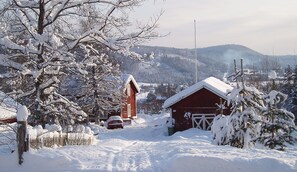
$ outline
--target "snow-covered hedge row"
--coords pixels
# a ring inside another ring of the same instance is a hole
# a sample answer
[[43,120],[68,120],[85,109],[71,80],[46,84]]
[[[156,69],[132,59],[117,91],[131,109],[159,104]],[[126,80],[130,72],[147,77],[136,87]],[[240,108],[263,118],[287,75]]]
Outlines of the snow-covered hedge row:
[[34,127],[30,127],[28,128],[30,147],[32,148],[51,147],[55,146],[74,145],[90,145],[93,143],[94,139],[94,134],[92,130],[89,127],[81,125],[77,126],[75,129],[71,128],[72,133],[66,133],[62,132],[62,130],[61,126],[57,125],[53,124],[55,125],[46,125],[45,129],[44,129],[39,125]]

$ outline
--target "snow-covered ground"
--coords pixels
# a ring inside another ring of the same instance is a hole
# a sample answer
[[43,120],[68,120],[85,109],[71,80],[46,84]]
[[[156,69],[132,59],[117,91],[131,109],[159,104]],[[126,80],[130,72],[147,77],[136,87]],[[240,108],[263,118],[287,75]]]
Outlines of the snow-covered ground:
[[22,166],[17,165],[17,153],[5,153],[0,151],[0,172],[25,171],[25,172],[38,171],[135,171],[182,171],[217,172],[222,171],[235,172],[260,172],[264,171],[275,172],[293,172],[297,171],[297,145],[289,147],[287,151],[283,152],[274,150],[252,149],[240,149],[227,146],[216,146],[211,143],[211,133],[207,131],[203,131],[196,129],[192,129],[182,132],[178,132],[171,136],[167,136],[167,129],[165,125],[168,115],[159,115],[149,116],[140,114],[138,119],[134,122],[132,126],[127,126],[123,129],[113,130],[108,130],[104,128],[92,125],[94,132],[99,132],[96,143],[91,146],[70,146],[51,148],[45,148],[37,150],[32,149],[24,155],[25,160]]

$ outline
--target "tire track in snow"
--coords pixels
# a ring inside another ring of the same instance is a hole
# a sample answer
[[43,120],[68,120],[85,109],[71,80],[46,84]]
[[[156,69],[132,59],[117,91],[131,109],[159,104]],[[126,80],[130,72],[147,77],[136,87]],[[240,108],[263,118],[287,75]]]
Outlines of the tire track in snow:
[[150,155],[151,151],[151,142],[139,141],[134,141],[131,146],[126,147],[121,151],[116,154],[114,159],[112,163],[113,165],[113,170],[111,171],[155,171],[152,167],[151,159]]

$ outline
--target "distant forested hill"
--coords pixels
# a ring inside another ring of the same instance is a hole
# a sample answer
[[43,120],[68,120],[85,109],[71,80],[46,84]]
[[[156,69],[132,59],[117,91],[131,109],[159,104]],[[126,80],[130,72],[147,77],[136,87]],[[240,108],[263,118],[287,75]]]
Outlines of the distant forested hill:
[[[133,74],[138,81],[145,82],[163,83],[165,82],[170,83],[183,84],[185,83],[192,84],[194,80],[195,68],[195,53],[194,49],[184,49],[150,46],[138,46],[133,48],[133,51],[143,56],[142,60],[127,59],[120,56],[117,59],[121,66],[122,72]],[[210,76],[216,76],[214,77],[222,78],[226,72],[232,72],[233,68],[233,60],[236,59],[238,63],[242,58],[246,68],[253,68],[259,70],[280,70],[288,65],[295,66],[297,61],[297,57],[292,55],[282,56],[270,56],[264,55],[241,45],[222,45],[218,46],[214,46],[205,48],[197,48],[198,78],[200,80]]]

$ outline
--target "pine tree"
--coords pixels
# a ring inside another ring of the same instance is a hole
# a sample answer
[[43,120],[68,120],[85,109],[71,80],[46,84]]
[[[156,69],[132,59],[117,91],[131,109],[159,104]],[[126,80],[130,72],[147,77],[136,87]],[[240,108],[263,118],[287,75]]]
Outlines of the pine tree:
[[263,112],[263,118],[260,137],[258,138],[259,142],[263,144],[271,149],[275,149],[282,150],[286,147],[286,143],[292,144],[294,141],[294,137],[293,139],[292,132],[297,129],[296,128],[294,122],[294,116],[292,113],[280,108],[280,104],[285,101],[286,97],[286,95],[280,92],[273,90],[267,95],[266,100],[267,103],[266,108]]
[[[226,127],[220,127],[225,131],[219,135],[223,138],[217,138],[217,140],[222,141],[223,144],[228,144],[235,147],[242,148],[246,148],[250,147],[250,145],[254,143],[258,136],[260,131],[260,126],[261,114],[260,112],[264,109],[263,93],[259,91],[253,87],[248,87],[244,84],[243,61],[241,59],[241,71],[237,72],[236,62],[234,59],[234,66],[235,72],[232,76],[237,83],[237,87],[232,90],[228,96],[228,105],[232,104],[231,109],[231,113],[229,117],[221,118],[222,120],[226,120]],[[238,79],[242,80],[241,81],[241,85],[239,84]]]
[[232,108],[231,106],[232,111],[229,118],[228,122],[227,135],[230,145],[235,147],[242,148],[248,148],[254,141],[258,137],[260,129],[259,122],[261,118],[260,113],[264,106],[262,97],[263,93],[259,92],[256,88],[250,87],[245,87],[244,89],[241,87],[237,89],[233,89],[230,96],[230,101],[232,104]]

